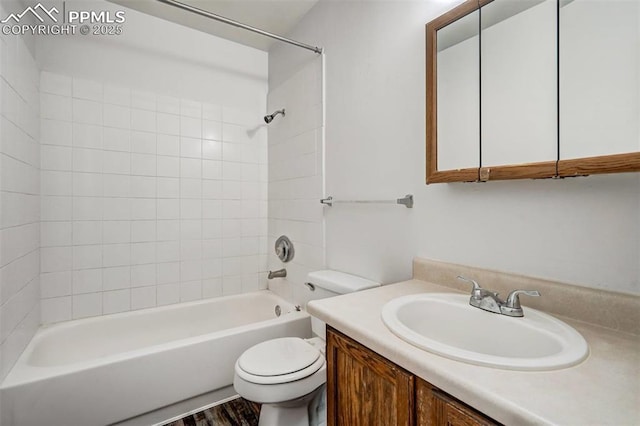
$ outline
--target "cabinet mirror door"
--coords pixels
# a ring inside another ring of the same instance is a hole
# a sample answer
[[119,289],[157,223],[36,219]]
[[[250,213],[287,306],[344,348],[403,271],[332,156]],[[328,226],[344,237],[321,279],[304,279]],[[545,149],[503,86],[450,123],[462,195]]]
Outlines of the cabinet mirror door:
[[559,11],[560,37],[560,160],[566,160],[607,155],[639,152],[640,148],[640,2],[636,0],[561,0]]
[[[552,174],[557,158],[557,5],[556,0],[494,0],[481,8],[481,165],[484,170],[495,166],[518,165],[529,163],[548,163]],[[485,180],[491,180],[494,176],[487,175]]]
[[437,165],[439,170],[478,169],[480,160],[480,129],[479,125],[480,109],[480,97],[479,76],[480,56],[479,32],[480,14],[478,9],[437,31],[437,107],[438,151]]

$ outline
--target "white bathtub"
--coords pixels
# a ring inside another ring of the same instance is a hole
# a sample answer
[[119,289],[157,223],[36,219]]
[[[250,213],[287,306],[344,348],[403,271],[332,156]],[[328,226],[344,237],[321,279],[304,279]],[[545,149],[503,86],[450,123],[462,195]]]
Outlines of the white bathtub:
[[[266,290],[258,292],[68,322],[40,328],[0,387],[0,423],[4,426],[31,426],[36,425],[85,426],[111,424],[198,395],[232,384],[234,364],[238,356],[249,347],[264,340],[284,336],[310,337],[310,318],[306,312],[296,312],[292,305]],[[281,305],[283,314],[277,318],[274,311],[276,305]]]

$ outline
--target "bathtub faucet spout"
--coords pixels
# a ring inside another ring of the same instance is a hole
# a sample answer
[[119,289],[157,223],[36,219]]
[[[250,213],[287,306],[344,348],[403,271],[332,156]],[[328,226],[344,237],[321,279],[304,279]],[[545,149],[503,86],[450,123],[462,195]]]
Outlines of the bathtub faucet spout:
[[269,271],[268,275],[268,279],[279,278],[283,278],[287,276],[286,268],[285,270],[284,268],[276,271]]

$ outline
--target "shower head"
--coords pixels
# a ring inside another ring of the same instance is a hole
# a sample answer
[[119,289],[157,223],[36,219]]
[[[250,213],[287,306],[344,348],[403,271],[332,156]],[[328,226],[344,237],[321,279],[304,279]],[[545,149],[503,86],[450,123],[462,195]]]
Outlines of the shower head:
[[279,114],[283,114],[281,115],[285,116],[285,109],[280,109],[282,110],[278,110],[273,113],[269,115],[264,116],[264,121],[268,124]]

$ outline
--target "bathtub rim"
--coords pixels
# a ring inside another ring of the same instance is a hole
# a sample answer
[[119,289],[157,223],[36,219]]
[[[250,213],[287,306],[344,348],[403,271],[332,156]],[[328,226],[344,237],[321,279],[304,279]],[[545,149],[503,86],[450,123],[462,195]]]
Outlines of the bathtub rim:
[[[311,317],[305,310],[295,311],[295,305],[269,290],[260,290],[252,292],[206,299],[118,313],[67,321],[55,324],[41,326],[0,385],[0,392],[25,385],[36,383],[44,380],[88,370],[109,364],[113,364],[169,350],[196,345],[211,340],[213,336],[221,338],[245,331],[256,330],[269,327],[275,324]],[[26,361],[33,351],[39,340],[56,331],[74,327],[79,322],[88,323],[99,322],[108,319],[141,315],[150,311],[159,312],[210,303],[225,298],[237,299],[250,294],[273,297],[287,307],[291,307],[291,311],[270,319],[251,323],[239,326],[175,340],[88,360],[66,364],[50,366],[38,366],[30,365]]]

